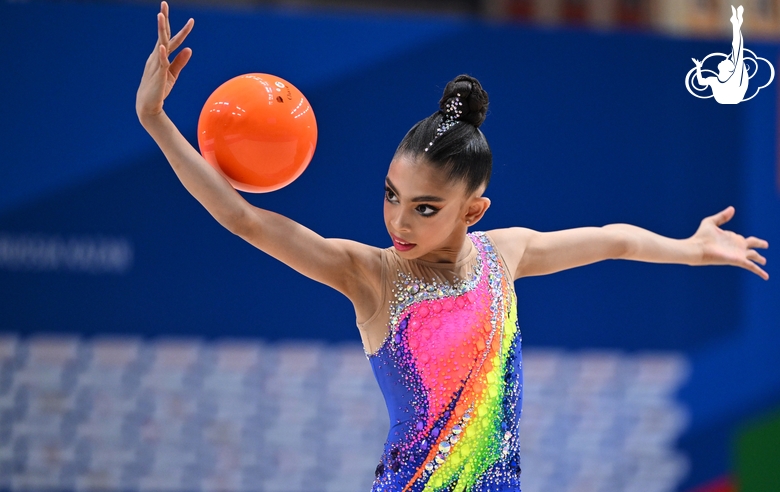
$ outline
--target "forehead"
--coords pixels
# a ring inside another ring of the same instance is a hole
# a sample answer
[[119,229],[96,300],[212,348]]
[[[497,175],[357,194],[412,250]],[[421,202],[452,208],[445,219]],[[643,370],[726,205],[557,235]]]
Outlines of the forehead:
[[446,173],[421,160],[401,155],[396,157],[392,160],[388,169],[387,176],[397,190],[400,195],[416,196],[421,195],[433,195],[444,197],[464,192],[464,184],[459,181],[453,182],[447,179]]

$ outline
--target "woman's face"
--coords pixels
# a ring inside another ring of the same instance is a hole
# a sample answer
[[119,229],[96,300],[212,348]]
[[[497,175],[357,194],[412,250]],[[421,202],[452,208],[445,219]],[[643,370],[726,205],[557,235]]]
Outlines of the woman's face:
[[400,256],[407,259],[419,259],[436,262],[455,260],[463,247],[468,220],[473,224],[483,214],[483,209],[475,219],[474,211],[490,201],[479,196],[478,192],[467,197],[465,183],[459,180],[450,183],[443,173],[425,162],[399,155],[394,158],[389,167],[385,185],[384,218],[387,229]]

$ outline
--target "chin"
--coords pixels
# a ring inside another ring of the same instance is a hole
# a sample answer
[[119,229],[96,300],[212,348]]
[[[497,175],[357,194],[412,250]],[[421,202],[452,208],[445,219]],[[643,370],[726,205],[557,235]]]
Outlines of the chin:
[[395,249],[398,255],[406,259],[415,259],[422,255],[418,254],[419,247],[416,245],[412,249],[408,250],[401,250],[396,247]]
[[404,259],[409,260],[413,260],[418,259],[425,255],[428,251],[423,251],[417,244],[415,247],[409,250],[403,251],[396,249],[397,254]]

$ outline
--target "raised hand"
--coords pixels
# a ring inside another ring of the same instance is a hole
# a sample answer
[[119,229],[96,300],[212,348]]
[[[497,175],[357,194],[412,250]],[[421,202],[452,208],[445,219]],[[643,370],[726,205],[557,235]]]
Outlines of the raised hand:
[[757,252],[755,248],[767,249],[768,245],[767,241],[752,236],[747,238],[733,232],[721,229],[721,225],[729,221],[734,216],[735,208],[730,206],[715,215],[704,218],[692,239],[698,243],[701,247],[701,265],[730,265],[745,268],[766,280],[770,277],[759,265],[766,266],[766,259]]
[[161,11],[157,15],[158,39],[154,49],[147,60],[142,78],[137,92],[136,103],[136,109],[139,119],[156,115],[162,112],[164,100],[170,92],[178,77],[180,72],[190,59],[192,52],[191,48],[183,48],[170,63],[168,59],[169,55],[179,47],[190,32],[194,25],[194,19],[189,19],[183,28],[172,38],[169,20],[169,6],[164,0],[161,4]]

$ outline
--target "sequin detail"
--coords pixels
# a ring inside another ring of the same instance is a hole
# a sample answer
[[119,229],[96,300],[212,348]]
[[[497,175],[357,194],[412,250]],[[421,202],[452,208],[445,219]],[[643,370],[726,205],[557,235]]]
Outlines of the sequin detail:
[[521,338],[517,323],[516,300],[512,280],[507,278],[499,256],[485,233],[473,233],[468,235],[477,249],[477,258],[472,273],[452,283],[427,282],[400,271],[395,279],[390,308],[389,334],[384,343],[369,359],[387,404],[391,426],[383,455],[376,471],[373,491],[457,491],[520,490],[518,428],[522,401]]
[[445,107],[440,111],[442,115],[442,120],[438,126],[433,138],[425,148],[423,152],[428,152],[429,148],[433,146],[434,141],[448,130],[457,124],[463,113],[462,108],[461,94],[459,93],[454,97],[450,98],[445,105]]

